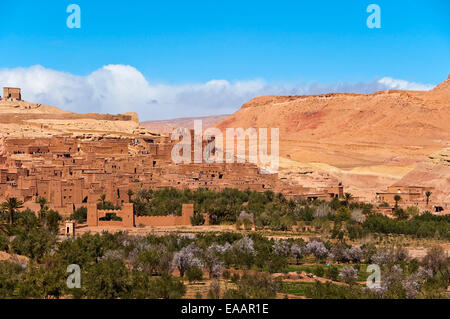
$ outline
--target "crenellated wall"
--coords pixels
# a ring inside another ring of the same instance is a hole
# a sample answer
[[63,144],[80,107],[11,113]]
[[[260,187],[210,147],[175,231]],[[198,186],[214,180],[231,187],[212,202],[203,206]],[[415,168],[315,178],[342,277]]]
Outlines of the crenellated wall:
[[182,204],[182,216],[136,216],[135,221],[136,225],[155,226],[172,226],[187,225],[191,225],[190,219],[194,214],[194,209],[193,204]]
[[[131,227],[135,227],[133,208],[133,203],[124,203],[121,210],[101,210],[97,209],[97,204],[91,203],[88,205],[87,218],[87,222],[88,226],[112,226]],[[118,217],[122,218],[122,221],[104,221],[98,220],[103,217],[108,213],[115,213]]]
[[[168,226],[191,225],[191,218],[194,214],[194,208],[193,204],[182,204],[182,216],[135,216],[133,212],[133,203],[124,203],[121,210],[101,210],[97,209],[97,204],[91,203],[93,204],[88,204],[87,219],[87,225],[93,227],[97,226],[108,227],[135,227],[135,225],[156,226]],[[122,218],[122,221],[101,221],[100,218],[104,217],[108,213],[115,213],[118,217]]]

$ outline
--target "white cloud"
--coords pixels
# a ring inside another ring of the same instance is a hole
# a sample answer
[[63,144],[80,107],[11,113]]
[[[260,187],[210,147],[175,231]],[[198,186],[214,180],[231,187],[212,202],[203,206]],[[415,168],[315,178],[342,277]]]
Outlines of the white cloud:
[[378,81],[379,83],[388,87],[392,89],[405,90],[415,90],[422,91],[431,90],[434,86],[435,85],[427,84],[423,84],[414,82],[410,82],[403,80],[395,79],[388,77],[384,77]]
[[231,113],[235,111],[245,102],[256,96],[271,94],[315,94],[333,92],[343,92],[370,93],[378,90],[393,89],[426,90],[431,89],[433,85],[416,83],[385,77],[377,81],[359,83],[355,84],[337,83],[324,85],[316,83],[308,84],[287,84],[277,85],[269,84],[262,80],[241,81],[231,82],[224,80],[212,80],[205,83],[200,83],[185,85],[166,85],[160,84],[150,85],[143,75],[138,70],[131,66],[121,65],[107,65],[86,76],[77,76],[36,65],[25,68],[0,69],[0,86],[14,86],[21,87],[24,99],[33,102],[57,106],[63,109],[78,112],[122,113],[129,111],[134,111],[138,113],[141,120],[162,119],[178,117]]

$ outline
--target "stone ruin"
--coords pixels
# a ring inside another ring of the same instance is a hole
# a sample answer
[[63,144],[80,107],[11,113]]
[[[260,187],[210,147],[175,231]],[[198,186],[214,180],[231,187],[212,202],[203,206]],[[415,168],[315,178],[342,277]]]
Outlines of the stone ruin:
[[4,87],[3,90],[3,99],[10,99],[21,100],[21,89],[19,88]]

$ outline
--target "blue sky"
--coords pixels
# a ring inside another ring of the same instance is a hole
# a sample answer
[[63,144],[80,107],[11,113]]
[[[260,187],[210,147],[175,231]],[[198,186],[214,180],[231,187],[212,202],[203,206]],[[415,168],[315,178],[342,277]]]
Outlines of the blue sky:
[[[148,87],[137,89],[136,93],[146,91],[144,101],[137,100],[136,111],[144,118],[162,118],[216,114],[235,110],[253,94],[276,93],[310,93],[312,84],[318,91],[335,89],[362,91],[379,88],[379,80],[385,77],[423,84],[436,84],[444,80],[450,72],[450,0],[387,1],[300,1],[244,1],[107,1],[63,0],[45,1],[2,0],[2,8],[7,8],[8,14],[3,12],[0,21],[0,84],[21,85],[31,99],[42,98],[44,103],[62,103],[61,107],[83,111],[88,103],[90,109],[101,101],[87,101],[88,91],[80,98],[66,86],[66,96],[54,96],[42,90],[49,87],[52,77],[70,76],[71,81],[66,82],[74,91],[86,87],[78,82],[92,83],[91,75],[96,72],[106,72],[112,77],[127,73],[126,77]],[[373,2],[381,7],[381,29],[369,29],[366,24],[367,16],[366,7]],[[73,2],[81,7],[81,29],[68,29],[66,7]],[[245,92],[236,97],[222,97],[217,90],[233,91],[245,85]],[[99,111],[122,112],[130,107],[126,105],[114,105],[111,109],[102,105]],[[30,82],[30,75],[41,75],[41,90]],[[179,96],[166,96],[171,87]],[[215,87],[214,94],[204,88],[209,84]],[[126,103],[128,97],[120,96],[121,103]],[[207,106],[197,106],[203,98]],[[103,89],[113,89],[117,81],[113,84]],[[29,69],[37,65],[43,66],[39,69]]]

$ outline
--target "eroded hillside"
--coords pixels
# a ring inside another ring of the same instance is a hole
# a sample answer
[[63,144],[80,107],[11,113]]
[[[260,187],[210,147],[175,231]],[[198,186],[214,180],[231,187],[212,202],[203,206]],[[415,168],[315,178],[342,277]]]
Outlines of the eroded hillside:
[[67,134],[73,136],[81,136],[85,135],[98,136],[127,136],[137,134],[144,134],[149,133],[144,129],[140,128],[137,114],[132,112],[116,115],[92,113],[76,113],[64,111],[55,107],[27,102],[22,100],[4,99],[0,99],[0,134],[4,137],[46,137],[56,135]]
[[[355,195],[369,198],[374,195],[374,190],[381,189],[398,181],[427,159],[430,154],[450,146],[450,78],[428,92],[391,90],[378,92],[371,94],[328,94],[305,96],[264,96],[253,99],[243,105],[240,110],[216,125],[223,130],[230,127],[255,128],[280,128],[280,163],[282,170],[280,174],[292,179],[308,180],[311,172],[324,173],[340,179]],[[426,177],[411,179],[410,183],[423,184],[427,182]],[[442,191],[450,193],[450,188]]]

